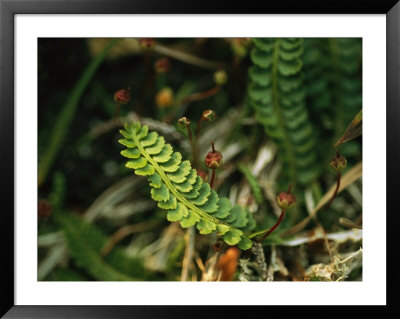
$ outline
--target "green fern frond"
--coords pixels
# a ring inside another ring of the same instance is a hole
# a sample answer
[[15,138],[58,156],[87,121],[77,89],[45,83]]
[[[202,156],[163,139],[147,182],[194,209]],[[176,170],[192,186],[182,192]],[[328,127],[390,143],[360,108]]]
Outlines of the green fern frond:
[[[327,147],[331,147],[332,143],[338,139],[344,131],[347,126],[362,107],[362,78],[361,74],[362,64],[362,43],[360,38],[306,38],[304,42],[305,51],[303,56],[304,66],[305,82],[307,94],[307,104],[316,116],[314,123],[321,135],[327,132],[333,137],[327,144],[319,144],[318,148],[321,158],[325,157]],[[359,150],[356,143],[351,142],[352,146],[346,144],[340,151],[347,156],[358,154]]]
[[137,122],[125,126],[125,130],[120,131],[124,138],[118,141],[127,148],[120,153],[129,159],[126,166],[135,170],[136,175],[147,176],[151,190],[151,197],[158,203],[158,207],[167,210],[167,220],[172,221],[179,221],[183,228],[194,226],[199,230],[200,234],[208,234],[215,232],[222,236],[225,242],[230,245],[237,245],[242,249],[249,249],[252,245],[252,241],[245,235],[255,227],[255,222],[252,216],[243,207],[237,206],[233,207],[227,198],[220,198],[214,190],[198,176],[196,170],[192,168],[190,162],[186,160],[182,161],[182,155],[178,152],[174,152],[172,146],[166,143],[163,137],[154,132],[148,132],[148,127]]
[[249,69],[250,84],[248,92],[250,103],[256,111],[256,120],[263,125],[266,132],[278,145],[283,163],[283,170],[284,176],[293,182],[297,181],[305,186],[318,176],[318,167],[315,163],[316,155],[314,150],[315,144],[312,127],[308,118],[308,114],[305,104],[305,93],[301,71],[303,63],[301,57],[303,53],[303,39],[292,38],[278,39],[265,39],[257,38],[253,40],[255,46],[251,54],[252,65]]

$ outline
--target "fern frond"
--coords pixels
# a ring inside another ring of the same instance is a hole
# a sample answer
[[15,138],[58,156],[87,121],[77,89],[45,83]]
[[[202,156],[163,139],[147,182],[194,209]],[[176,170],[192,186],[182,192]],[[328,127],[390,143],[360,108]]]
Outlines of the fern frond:
[[252,241],[245,235],[255,227],[255,222],[252,216],[241,206],[232,206],[228,198],[220,198],[214,190],[198,176],[196,170],[192,168],[190,162],[186,160],[182,161],[182,155],[178,152],[174,152],[172,146],[166,143],[163,137],[154,132],[148,132],[148,127],[137,122],[125,126],[125,130],[120,131],[125,138],[118,141],[127,148],[120,153],[129,159],[126,166],[135,170],[136,175],[147,176],[151,190],[151,197],[158,203],[158,207],[167,210],[167,220],[172,221],[179,221],[183,229],[195,225],[201,234],[208,234],[215,232],[222,236],[225,242],[230,245],[237,245],[242,249],[249,249],[252,245]]
[[[318,116],[314,121],[316,128],[320,130],[321,134],[328,131],[332,138],[327,145],[318,145],[320,155],[323,159],[327,147],[331,147],[332,141],[336,141],[341,135],[354,116],[358,113],[362,106],[362,82],[361,71],[362,61],[361,38],[309,38],[304,40],[305,51],[303,56],[304,64],[305,83],[307,92],[307,105],[311,108],[312,112]],[[348,157],[359,153],[356,143],[351,146],[345,144],[341,151]]]
[[256,119],[263,125],[266,132],[278,145],[283,163],[283,172],[286,178],[307,185],[318,176],[318,167],[315,163],[316,155],[314,150],[315,144],[312,127],[308,119],[308,113],[304,103],[305,95],[301,71],[302,67],[303,39],[292,38],[278,39],[258,39],[253,39],[255,46],[251,54],[252,65],[249,69],[250,86],[248,91],[250,102],[256,112]]

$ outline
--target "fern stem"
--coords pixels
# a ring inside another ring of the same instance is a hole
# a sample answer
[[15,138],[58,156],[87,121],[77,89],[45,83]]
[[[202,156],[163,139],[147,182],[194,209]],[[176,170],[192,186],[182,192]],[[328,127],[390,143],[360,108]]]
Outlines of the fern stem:
[[274,109],[278,117],[280,125],[282,129],[284,136],[284,140],[285,148],[288,152],[289,158],[289,171],[288,173],[290,180],[295,181],[297,180],[297,176],[296,167],[294,163],[295,159],[294,151],[293,146],[290,140],[285,123],[284,117],[282,113],[282,110],[279,104],[278,74],[279,53],[280,43],[281,39],[276,39],[273,51],[272,79],[272,87],[273,103]]

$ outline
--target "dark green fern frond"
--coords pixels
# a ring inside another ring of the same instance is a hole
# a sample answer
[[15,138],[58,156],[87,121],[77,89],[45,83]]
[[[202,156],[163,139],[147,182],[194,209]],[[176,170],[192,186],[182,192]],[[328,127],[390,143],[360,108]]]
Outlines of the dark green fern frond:
[[280,39],[264,39],[258,38],[253,40],[255,45],[251,55],[252,65],[249,70],[250,83],[249,88],[249,96],[250,102],[256,112],[256,119],[263,125],[266,132],[278,145],[280,156],[283,162],[283,176],[291,181],[306,185],[316,178],[318,174],[318,168],[316,164],[315,141],[312,128],[305,105],[305,94],[301,70],[303,64],[301,58],[303,51],[303,39],[292,38]]
[[[304,66],[305,81],[307,93],[307,104],[315,115],[314,123],[321,135],[327,132],[332,136],[331,141],[323,145],[317,145],[322,157],[325,155],[327,147],[331,147],[332,143],[339,138],[353,118],[360,110],[362,106],[362,79],[361,75],[362,57],[361,39],[357,38],[309,38],[304,40],[305,51],[303,56]],[[359,153],[355,143],[344,145],[342,151],[347,157]],[[346,152],[351,149],[355,150],[351,153]]]
[[225,242],[230,245],[236,245],[243,250],[252,247],[252,241],[245,235],[255,227],[255,222],[251,215],[241,206],[232,206],[228,198],[220,198],[214,190],[198,176],[196,170],[192,168],[190,162],[186,160],[182,161],[182,155],[178,152],[174,152],[171,145],[166,143],[163,137],[154,132],[148,132],[148,126],[142,126],[138,123],[133,123],[125,126],[125,130],[120,131],[125,138],[118,141],[127,147],[121,154],[130,159],[125,166],[134,169],[137,175],[148,176],[148,180],[151,187],[151,197],[158,203],[158,207],[167,210],[167,220],[172,221],[179,221],[182,227],[187,228],[195,225],[201,234],[209,234],[215,231],[222,235]]

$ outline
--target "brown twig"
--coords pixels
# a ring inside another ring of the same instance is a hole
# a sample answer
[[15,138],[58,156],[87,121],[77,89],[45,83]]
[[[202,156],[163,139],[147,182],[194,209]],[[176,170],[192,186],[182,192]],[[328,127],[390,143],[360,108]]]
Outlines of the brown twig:
[[213,96],[219,92],[221,87],[218,85],[217,85],[212,88],[205,91],[201,92],[194,93],[187,96],[180,101],[181,104],[190,103],[196,101],[202,100]]
[[224,67],[224,63],[220,62],[209,61],[191,54],[169,47],[162,45],[158,43],[155,43],[154,50],[156,52],[168,56],[177,60],[197,66],[202,68],[211,69],[219,69]]

